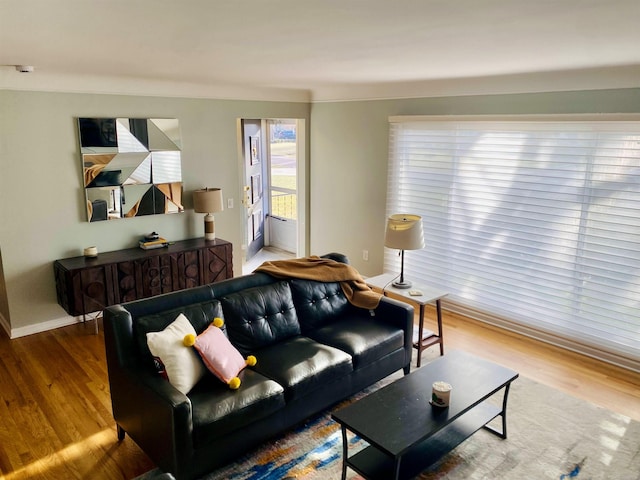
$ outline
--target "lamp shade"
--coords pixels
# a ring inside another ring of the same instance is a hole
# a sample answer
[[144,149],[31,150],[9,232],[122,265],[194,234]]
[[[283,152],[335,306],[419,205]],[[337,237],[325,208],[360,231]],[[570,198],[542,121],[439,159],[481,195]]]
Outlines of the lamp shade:
[[390,248],[402,250],[415,250],[424,248],[424,243],[422,219],[420,216],[411,214],[394,214],[389,217],[387,221],[387,225],[385,237],[385,246]]
[[212,213],[219,212],[224,210],[222,192],[220,188],[206,188],[194,191],[193,195],[194,211],[197,213]]

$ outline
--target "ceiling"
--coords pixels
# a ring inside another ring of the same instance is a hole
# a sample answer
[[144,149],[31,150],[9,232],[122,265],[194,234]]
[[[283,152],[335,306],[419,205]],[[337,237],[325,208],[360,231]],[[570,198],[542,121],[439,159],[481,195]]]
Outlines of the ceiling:
[[[640,0],[170,0],[0,0],[0,88],[40,89],[126,93],[163,93],[233,96],[254,92],[256,96],[317,100],[396,97],[478,93],[640,87]],[[17,73],[11,64],[35,65],[35,73]]]

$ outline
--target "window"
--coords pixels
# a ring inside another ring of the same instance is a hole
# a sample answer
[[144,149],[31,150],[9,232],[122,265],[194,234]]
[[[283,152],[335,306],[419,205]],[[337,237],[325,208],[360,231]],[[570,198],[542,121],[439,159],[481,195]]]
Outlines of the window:
[[296,122],[292,120],[269,120],[270,142],[270,180],[271,216],[283,219],[297,220],[297,145]]
[[[387,213],[414,213],[423,216],[426,249],[407,253],[406,275],[415,280],[447,287],[453,307],[475,312],[486,318],[505,319],[528,334],[535,332],[585,346],[585,353],[602,352],[613,355],[617,363],[640,365],[640,155],[640,121],[593,121],[534,119],[530,121],[420,120],[390,118],[390,150]],[[398,270],[397,251],[386,250],[385,271]]]

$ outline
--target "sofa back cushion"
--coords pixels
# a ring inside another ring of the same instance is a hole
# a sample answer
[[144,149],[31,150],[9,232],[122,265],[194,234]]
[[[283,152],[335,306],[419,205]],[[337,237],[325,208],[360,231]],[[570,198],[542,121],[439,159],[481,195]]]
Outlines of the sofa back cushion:
[[215,317],[224,318],[222,308],[218,299],[176,308],[153,314],[141,316],[134,320],[133,325],[133,333],[138,350],[144,363],[150,367],[155,368],[153,357],[147,345],[147,333],[152,332],[158,332],[163,330],[170,324],[175,321],[179,314],[183,314],[193,326],[197,334],[203,332],[211,323]]
[[306,334],[311,331],[327,324],[348,313],[354,307],[349,303],[338,282],[320,282],[308,280],[292,279],[290,283],[291,287],[294,304],[299,316],[302,333]]
[[271,284],[247,289],[221,298],[221,301],[229,339],[245,357],[259,349],[301,333],[300,328],[289,285],[285,280]]

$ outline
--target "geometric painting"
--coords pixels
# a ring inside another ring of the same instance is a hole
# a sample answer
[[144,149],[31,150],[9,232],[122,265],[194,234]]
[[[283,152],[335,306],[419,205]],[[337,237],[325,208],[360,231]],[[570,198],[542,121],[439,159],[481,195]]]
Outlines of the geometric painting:
[[181,147],[179,124],[178,119],[102,118],[78,118],[78,125],[82,161],[83,185],[86,195],[87,215],[90,222],[157,214],[184,212],[182,200]]

